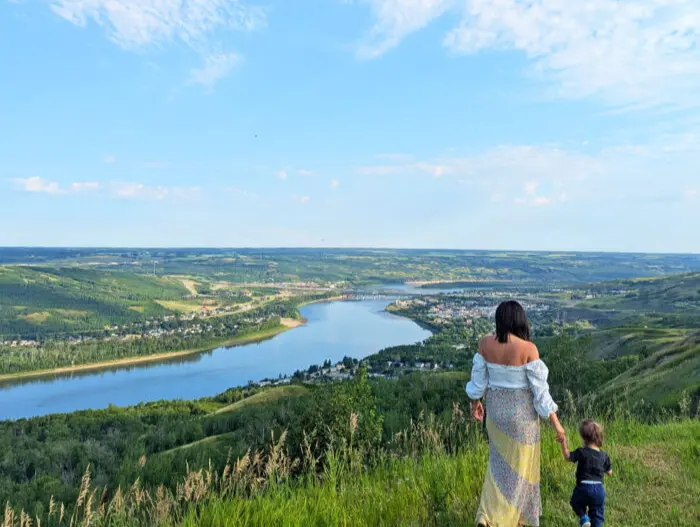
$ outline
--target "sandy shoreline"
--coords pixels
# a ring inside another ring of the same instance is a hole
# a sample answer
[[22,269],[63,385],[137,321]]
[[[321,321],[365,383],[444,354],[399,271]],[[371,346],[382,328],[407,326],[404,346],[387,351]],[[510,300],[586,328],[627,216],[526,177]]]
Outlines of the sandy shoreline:
[[[206,352],[221,347],[230,347],[248,344],[268,339],[286,331],[305,325],[307,321],[288,318],[281,318],[279,328],[238,338],[223,341],[215,345],[206,347],[180,351],[166,352],[144,356],[130,357],[93,363],[49,369],[5,374],[0,374],[0,383],[17,380],[46,377],[95,370],[106,370],[114,367],[135,365],[166,360]],[[300,308],[315,303],[342,300],[344,296],[337,296],[301,303],[296,308]]]
[[96,370],[106,370],[114,367],[135,365],[144,363],[164,361],[170,359],[211,351],[220,347],[231,347],[253,343],[268,339],[291,329],[301,326],[304,322],[291,319],[281,319],[281,325],[275,329],[235,339],[226,340],[212,346],[188,350],[168,352],[113,360],[52,369],[31,371],[0,375],[0,383],[10,381],[59,375]]

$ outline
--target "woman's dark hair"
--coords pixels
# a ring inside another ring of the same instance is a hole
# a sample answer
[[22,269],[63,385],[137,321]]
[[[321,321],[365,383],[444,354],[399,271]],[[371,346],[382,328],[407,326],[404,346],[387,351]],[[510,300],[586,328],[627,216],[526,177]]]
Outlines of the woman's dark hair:
[[506,344],[509,340],[509,335],[512,334],[519,338],[530,341],[530,328],[524,308],[517,301],[507,301],[500,304],[496,311],[496,334],[498,342]]
[[600,448],[603,446],[604,436],[604,432],[601,425],[593,420],[585,420],[580,427],[580,435],[586,445],[594,445]]

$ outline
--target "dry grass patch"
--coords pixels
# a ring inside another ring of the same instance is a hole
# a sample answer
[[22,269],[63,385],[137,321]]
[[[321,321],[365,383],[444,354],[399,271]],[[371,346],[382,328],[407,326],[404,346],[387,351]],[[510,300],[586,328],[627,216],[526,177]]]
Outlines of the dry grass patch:
[[40,324],[46,321],[50,316],[50,312],[35,312],[20,317],[31,323]]

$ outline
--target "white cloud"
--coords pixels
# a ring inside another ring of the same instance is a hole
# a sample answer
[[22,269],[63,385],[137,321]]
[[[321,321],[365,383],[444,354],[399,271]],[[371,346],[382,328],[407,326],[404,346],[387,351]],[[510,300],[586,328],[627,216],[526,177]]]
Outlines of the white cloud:
[[436,178],[442,177],[442,176],[453,173],[453,167],[446,165],[426,163],[424,162],[418,162],[411,166],[416,169],[420,171],[429,173],[431,175]]
[[117,162],[117,160],[116,156],[112,155],[107,155],[109,156],[105,156],[104,160],[103,160],[105,164],[113,164]]
[[505,180],[525,187],[526,192],[534,194],[540,186],[540,181],[549,180],[581,180],[601,171],[601,163],[598,157],[555,147],[531,146],[500,146],[472,156],[452,157],[443,157],[431,160],[398,164],[365,166],[358,168],[362,175],[427,174],[437,177],[442,176],[457,176],[459,181],[465,184],[476,181],[488,181]]
[[340,181],[336,179],[332,179],[334,180],[331,180],[330,185],[332,189],[336,189],[340,185]]
[[100,187],[99,183],[95,182],[75,182],[70,184],[68,192],[73,193],[93,191],[97,191]]
[[281,170],[276,173],[276,174],[279,179],[286,180],[288,177],[288,172],[285,170]]
[[152,45],[159,45],[170,42],[176,39],[195,47],[211,33],[217,30],[252,30],[265,24],[265,10],[258,7],[250,7],[238,0],[52,0],[51,9],[58,15],[76,25],[83,27],[90,21],[105,28],[110,39],[123,48],[131,49]]
[[196,198],[202,190],[198,187],[176,187],[154,186],[148,186],[141,183],[129,182],[114,182],[111,186],[112,195],[118,198],[127,199],[161,200],[170,199],[176,199],[178,200]]
[[293,195],[292,196],[292,200],[302,205],[305,205],[309,203],[311,199],[309,196],[305,195],[299,196],[295,194]]
[[313,172],[309,170],[303,169],[298,169],[297,172],[300,175],[304,176],[308,176],[313,175]]
[[74,182],[69,184],[68,187],[62,187],[59,183],[46,180],[40,177],[30,177],[28,178],[17,178],[12,180],[16,189],[28,192],[58,195],[72,194],[90,191],[94,191],[99,189],[99,183],[93,182]]
[[690,200],[694,200],[698,198],[700,196],[700,192],[696,189],[687,189],[684,195],[686,199]]
[[210,55],[204,58],[204,64],[201,68],[191,69],[188,83],[201,85],[207,88],[211,91],[217,82],[228,75],[232,69],[242,61],[242,57],[235,53],[229,53],[227,54],[216,54]]
[[556,86],[555,95],[569,97],[599,96],[616,105],[631,107],[644,107],[666,105],[698,105],[697,93],[700,89],[700,48],[697,44],[700,31],[700,14],[696,0],[526,0],[363,0],[369,5],[375,21],[364,44],[357,50],[360,57],[373,58],[396,46],[406,36],[423,28],[450,9],[460,16],[460,23],[445,35],[444,44],[452,52],[472,54],[486,50],[517,51],[531,59],[533,73]]
[[427,26],[432,20],[440,16],[448,9],[456,4],[455,0],[358,0],[358,3],[369,4],[372,13],[376,21],[363,42],[356,51],[359,58],[374,58],[397,46],[404,37]]

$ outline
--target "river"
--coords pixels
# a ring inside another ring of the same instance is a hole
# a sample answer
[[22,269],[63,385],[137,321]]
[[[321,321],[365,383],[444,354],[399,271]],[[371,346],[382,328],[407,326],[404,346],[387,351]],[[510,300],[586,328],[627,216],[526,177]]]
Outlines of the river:
[[229,388],[307,368],[313,364],[320,364],[327,359],[337,361],[346,356],[361,359],[386,347],[425,340],[431,334],[410,320],[387,313],[388,299],[318,303],[301,308],[302,316],[308,320],[308,324],[288,331],[266,341],[229,348],[218,348],[212,351],[162,362],[71,374],[46,378],[18,380],[0,385],[0,419],[13,419],[80,410],[105,408],[110,405],[127,406],[154,400],[195,399],[218,394]]

